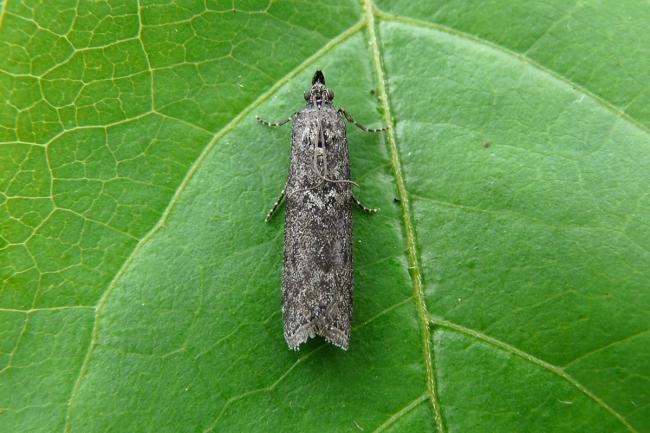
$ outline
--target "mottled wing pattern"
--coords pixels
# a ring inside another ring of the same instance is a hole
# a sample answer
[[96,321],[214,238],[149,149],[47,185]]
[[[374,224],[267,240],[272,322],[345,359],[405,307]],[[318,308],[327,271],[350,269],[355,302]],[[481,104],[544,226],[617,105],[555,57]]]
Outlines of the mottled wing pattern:
[[284,335],[290,348],[297,349],[300,344],[317,335],[344,349],[348,348],[352,307],[352,291],[353,285],[351,240],[352,234],[350,176],[347,142],[344,116],[330,105],[324,106],[308,106],[293,116],[291,160],[286,190],[286,205],[284,247],[284,264],[282,280],[282,307],[284,322]]

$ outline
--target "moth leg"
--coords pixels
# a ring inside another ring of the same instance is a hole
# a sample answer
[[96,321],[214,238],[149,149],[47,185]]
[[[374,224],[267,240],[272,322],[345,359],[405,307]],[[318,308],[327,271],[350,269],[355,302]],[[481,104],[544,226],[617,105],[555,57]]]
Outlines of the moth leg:
[[277,122],[269,122],[260,118],[259,116],[256,116],[256,120],[260,123],[266,126],[271,127],[279,127],[287,123],[291,120],[291,117],[288,118]]
[[340,108],[338,109],[339,113],[343,114],[347,120],[365,132],[381,132],[387,130],[387,127],[379,128],[369,128],[358,122],[347,112],[344,109]]
[[282,201],[285,197],[286,186],[286,182],[285,185],[282,190],[279,196],[276,200],[273,206],[267,214],[265,218],[265,222],[269,223],[269,221],[272,217],[279,207]]
[[376,213],[378,210],[378,208],[371,208],[367,207],[358,199],[352,194],[352,199],[354,202],[363,212],[368,213]]

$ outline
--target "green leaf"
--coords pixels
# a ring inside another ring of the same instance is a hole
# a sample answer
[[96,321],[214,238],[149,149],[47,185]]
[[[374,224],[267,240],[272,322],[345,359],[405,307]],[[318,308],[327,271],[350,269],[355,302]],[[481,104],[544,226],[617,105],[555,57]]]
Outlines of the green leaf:
[[[650,432],[650,290],[650,57],[649,10],[644,2],[420,1],[256,2],[129,0],[98,2],[3,1],[0,11],[0,284],[0,432],[390,431],[395,432]],[[262,222],[285,181],[289,147],[289,127],[269,131],[253,118],[281,119],[301,108],[303,91],[317,67],[323,70],[339,104],[368,126],[390,125],[386,134],[366,134],[349,127],[351,166],[363,201],[382,210],[373,216],[354,213],[355,309],[351,348],[346,353],[315,339],[294,353],[283,340],[279,300],[282,251],[282,217]]]

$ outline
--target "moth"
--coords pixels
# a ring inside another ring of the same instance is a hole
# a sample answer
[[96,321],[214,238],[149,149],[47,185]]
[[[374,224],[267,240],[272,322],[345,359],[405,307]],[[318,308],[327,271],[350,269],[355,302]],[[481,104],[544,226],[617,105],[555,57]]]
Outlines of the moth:
[[315,71],[311,87],[304,92],[305,107],[285,120],[273,123],[257,118],[260,123],[270,127],[278,127],[292,121],[290,166],[285,187],[264,220],[268,222],[286,197],[286,203],[282,284],[282,310],[285,339],[290,349],[297,350],[300,345],[316,335],[345,350],[349,347],[352,313],[353,286],[352,249],[352,223],[351,208],[353,203],[369,214],[378,211],[362,204],[352,193],[346,127],[347,120],[366,132],[379,132],[386,129],[369,129],[356,121],[345,110],[333,106],[334,92],[325,86],[325,79],[322,71]]

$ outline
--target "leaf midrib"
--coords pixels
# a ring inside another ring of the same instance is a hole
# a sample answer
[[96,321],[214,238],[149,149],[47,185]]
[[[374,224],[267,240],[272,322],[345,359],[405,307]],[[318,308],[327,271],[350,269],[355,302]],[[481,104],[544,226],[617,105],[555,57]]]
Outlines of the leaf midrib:
[[402,167],[396,141],[384,73],[378,39],[376,34],[374,17],[376,12],[370,0],[364,0],[364,12],[367,23],[368,36],[371,47],[372,57],[376,75],[379,99],[381,104],[388,136],[387,145],[391,163],[397,186],[397,193],[400,203],[406,239],[409,268],[413,283],[413,291],[416,302],[417,315],[420,327],[423,358],[426,375],[426,387],[429,400],[435,421],[437,433],[445,432],[441,407],[437,394],[433,361],[434,356],[431,341],[428,323],[428,313],[422,285],[422,273],[417,250],[417,245],[413,219],[411,215],[409,197],[401,167]]

